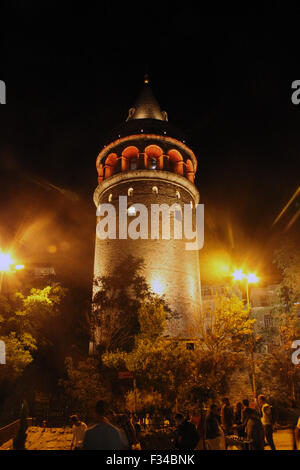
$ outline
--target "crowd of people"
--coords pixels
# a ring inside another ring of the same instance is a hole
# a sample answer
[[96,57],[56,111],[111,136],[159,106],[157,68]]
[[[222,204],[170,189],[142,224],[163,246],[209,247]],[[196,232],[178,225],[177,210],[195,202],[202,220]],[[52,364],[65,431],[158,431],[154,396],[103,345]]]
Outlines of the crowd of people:
[[209,412],[206,418],[205,429],[205,438],[207,450],[221,450],[226,448],[226,436],[236,435],[243,440],[242,442],[248,443],[248,448],[252,450],[264,450],[267,444],[272,450],[276,450],[273,439],[273,417],[272,408],[267,402],[266,398],[261,394],[256,402],[258,406],[252,405],[250,408],[249,400],[245,399],[241,402],[237,403],[235,409],[231,407],[230,403],[228,398],[225,397],[220,411],[215,403],[210,406]]
[[[190,417],[178,412],[174,418],[176,427],[174,431],[173,448],[180,450],[226,450],[228,438],[233,435],[240,439],[240,442],[245,442],[248,450],[263,450],[267,446],[276,451],[273,439],[273,415],[271,407],[264,396],[260,394],[256,405],[250,404],[248,398],[232,407],[228,398],[223,399],[221,409],[214,403],[210,405],[204,419],[197,417]],[[89,427],[74,414],[70,418],[72,425],[73,435],[71,450],[140,450],[139,437],[141,430],[150,429],[151,419],[148,413],[142,420],[133,414],[117,414],[112,410],[108,408],[103,400],[98,400],[94,410],[94,424]],[[169,425],[170,421],[165,419],[164,424]]]

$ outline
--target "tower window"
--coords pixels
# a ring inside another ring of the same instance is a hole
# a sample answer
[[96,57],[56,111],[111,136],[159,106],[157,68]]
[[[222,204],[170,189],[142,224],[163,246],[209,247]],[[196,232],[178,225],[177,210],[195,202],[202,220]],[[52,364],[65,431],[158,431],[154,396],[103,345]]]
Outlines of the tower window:
[[108,201],[109,202],[113,201],[112,200],[113,195],[111,194],[109,194]]
[[136,170],[138,165],[137,158],[135,157],[130,159],[130,165],[129,163],[130,170]]
[[133,192],[133,188],[132,187],[128,189],[128,195],[129,197],[132,196]]
[[152,188],[152,192],[155,194],[158,194],[158,187],[157,186],[153,186]]
[[150,159],[149,160],[149,169],[156,169],[157,167],[157,163],[156,159],[152,158]]
[[180,197],[180,193],[177,189],[176,194],[176,196],[179,200],[181,196]]

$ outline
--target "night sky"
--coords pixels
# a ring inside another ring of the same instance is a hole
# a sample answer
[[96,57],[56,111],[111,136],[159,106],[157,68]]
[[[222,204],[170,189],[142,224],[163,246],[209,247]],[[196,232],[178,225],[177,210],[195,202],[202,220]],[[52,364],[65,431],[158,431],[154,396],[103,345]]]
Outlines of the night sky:
[[7,83],[7,104],[0,107],[0,248],[5,249],[11,247],[26,264],[37,262],[54,265],[60,277],[67,283],[91,283],[95,229],[95,209],[92,198],[97,182],[95,159],[113,130],[124,121],[141,88],[145,71],[149,73],[152,88],[163,110],[168,111],[169,121],[185,133],[187,143],[195,152],[199,163],[196,181],[205,207],[205,247],[201,254],[203,278],[210,277],[211,260],[218,258],[246,266],[258,272],[266,283],[276,281],[276,273],[272,266],[272,252],[287,238],[296,238],[300,231],[299,217],[289,230],[285,228],[299,208],[299,196],[274,228],[271,224],[299,186],[300,124],[300,107],[291,103],[291,82],[300,78],[298,13],[294,10],[289,15],[279,14],[278,2],[272,3],[278,16],[260,15],[258,7],[241,16],[221,16],[204,15],[186,3],[142,2],[138,10],[130,3],[101,2],[97,9],[92,2],[78,3],[48,1],[40,2],[12,0],[3,4],[1,15],[1,55],[0,78]]

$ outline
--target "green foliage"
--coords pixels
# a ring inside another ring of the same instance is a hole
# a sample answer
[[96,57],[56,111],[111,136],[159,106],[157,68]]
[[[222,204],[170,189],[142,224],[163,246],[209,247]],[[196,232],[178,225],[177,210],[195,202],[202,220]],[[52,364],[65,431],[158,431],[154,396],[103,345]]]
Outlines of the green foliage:
[[162,333],[165,329],[167,320],[167,313],[165,302],[159,296],[153,295],[141,304],[138,313],[138,319],[140,327],[140,333],[139,337],[151,340],[156,340]]
[[152,392],[141,390],[136,390],[136,392],[131,390],[126,393],[126,409],[131,412],[150,412],[156,409],[161,409],[165,404],[163,398],[161,394],[157,392]]
[[72,400],[72,407],[85,413],[87,413],[97,398],[109,400],[111,392],[100,371],[98,362],[95,358],[89,357],[84,360],[79,362],[77,366],[75,366],[71,357],[67,357],[65,361],[66,371],[66,378],[60,381],[66,392]]
[[299,303],[300,299],[300,252],[296,244],[287,243],[274,253],[274,262],[281,273],[282,279],[277,291],[277,298],[273,306],[272,311],[273,326],[267,332],[263,332],[264,338],[267,341],[269,353],[261,356],[259,363],[258,377],[261,385],[261,389],[264,393],[268,393],[276,399],[295,401],[296,393],[296,385],[299,380],[300,366],[292,363],[291,356],[293,351],[291,347],[294,340],[300,339]]
[[[162,337],[168,314],[159,298],[151,298],[141,305],[138,316],[140,324],[140,332],[136,337],[134,348],[130,351],[111,351],[104,354],[102,358],[105,365],[120,370],[124,369],[134,372],[139,390],[149,393],[153,392],[158,393],[163,397],[164,403],[173,404],[177,400],[187,403],[195,403],[200,400],[202,396],[208,399],[213,389],[216,394],[224,392],[226,385],[226,380],[234,368],[241,365],[241,361],[245,356],[253,330],[254,320],[249,318],[249,311],[244,309],[243,303],[236,297],[218,299],[214,314],[214,320],[207,329],[203,330],[203,335],[195,340],[195,350],[187,350],[186,342],[178,338],[170,339]],[[198,399],[195,395],[197,390],[199,394]]]
[[[148,301],[153,302],[154,298],[144,277],[141,273],[143,266],[143,259],[128,256],[122,260],[109,276],[103,276],[95,279],[94,284],[93,308],[94,326],[98,328],[101,333],[101,340],[103,348],[107,351],[120,349],[128,351],[132,349],[134,345],[134,337],[140,333],[140,328],[141,324],[138,317],[143,314],[140,310],[142,305]],[[155,298],[157,304],[155,308],[156,314],[160,315],[158,310],[164,303],[164,309],[170,313],[169,309],[162,299]],[[151,317],[145,318],[151,328]]]
[[31,363],[33,359],[32,354],[36,349],[36,343],[34,339],[31,335],[26,333],[17,338],[16,332],[12,332],[5,336],[1,336],[0,339],[4,341],[6,346],[6,364],[3,366],[1,366],[0,373],[0,377],[1,379],[5,378],[11,381],[16,378],[21,374],[25,367]]
[[4,341],[6,345],[6,365],[2,366],[0,370],[0,380],[5,378],[11,382],[21,375],[24,370],[34,359],[34,355],[41,346],[53,343],[54,332],[57,327],[54,323],[60,314],[60,309],[61,303],[66,294],[66,290],[57,285],[55,286],[48,286],[42,289],[31,289],[28,295],[18,292],[13,295],[7,296],[0,296],[1,319],[0,326],[0,339]]
[[217,354],[228,353],[244,352],[249,348],[249,344],[252,337],[256,320],[250,317],[249,309],[245,309],[242,301],[236,295],[229,297],[220,297],[215,299],[215,307],[212,314],[210,323],[203,324],[202,329],[202,333],[200,343],[203,349],[208,351],[210,354],[219,353]]

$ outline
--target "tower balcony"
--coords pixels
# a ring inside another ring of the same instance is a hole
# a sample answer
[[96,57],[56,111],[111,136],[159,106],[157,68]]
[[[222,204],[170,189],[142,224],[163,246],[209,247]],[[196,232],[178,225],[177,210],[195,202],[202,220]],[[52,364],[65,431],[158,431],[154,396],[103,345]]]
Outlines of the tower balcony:
[[117,140],[104,149],[100,153],[97,159],[96,164],[98,175],[98,184],[118,173],[130,171],[146,170],[155,171],[167,171],[184,177],[194,184],[195,173],[197,168],[197,161],[195,156],[191,150],[183,143],[173,138],[156,135],[133,135]]

